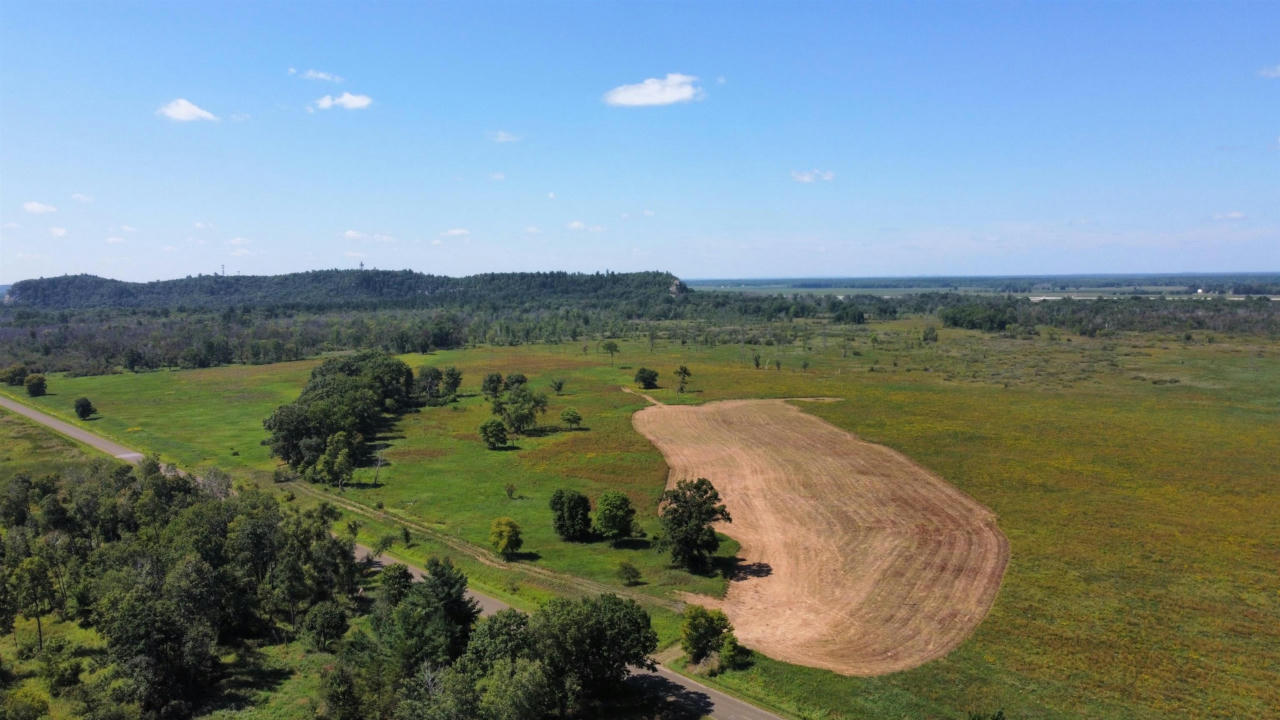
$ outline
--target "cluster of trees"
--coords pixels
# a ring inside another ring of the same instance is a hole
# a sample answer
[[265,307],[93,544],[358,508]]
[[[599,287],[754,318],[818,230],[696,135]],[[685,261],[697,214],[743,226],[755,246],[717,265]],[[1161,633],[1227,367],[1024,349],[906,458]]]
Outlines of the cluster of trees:
[[624,493],[617,491],[604,491],[598,500],[594,520],[591,516],[591,502],[585,495],[573,489],[558,489],[553,494],[549,502],[554,530],[564,541],[581,542],[602,538],[615,543],[624,539],[641,535],[643,531],[635,521],[636,511],[630,500]]
[[[529,386],[527,377],[522,373],[512,373],[505,378],[497,372],[486,374],[481,384],[481,393],[490,401],[492,412],[496,417],[482,424],[479,429],[480,435],[490,449],[497,449],[507,445],[510,434],[525,434],[535,427],[539,416],[546,414],[549,398],[543,393],[534,392]],[[574,427],[581,423],[581,417],[576,410],[568,409],[561,416],[562,420]],[[559,387],[563,389],[563,381],[559,381]]]
[[327,716],[333,720],[538,720],[554,712],[558,717],[588,716],[614,693],[633,667],[653,668],[649,655],[656,649],[657,637],[644,610],[633,601],[607,595],[579,600],[553,599],[531,615],[508,609],[480,621],[477,605],[466,594],[466,577],[449,563],[431,559],[421,580],[416,582],[405,566],[393,565],[383,571],[368,633],[359,629],[340,644],[339,661],[323,680]]
[[368,458],[368,442],[383,425],[385,414],[402,413],[414,403],[414,380],[412,370],[401,361],[381,351],[366,351],[349,356],[329,359],[315,368],[297,401],[279,407],[262,423],[271,436],[263,442],[270,447],[272,455],[285,461],[290,468],[307,480],[341,486],[349,481],[355,466]]
[[699,665],[710,659],[715,659],[709,670],[713,674],[745,666],[750,658],[750,651],[739,643],[725,614],[719,610],[709,610],[697,605],[688,605],[683,615],[681,645],[692,664]]
[[[327,505],[304,511],[281,507],[270,494],[250,490],[225,499],[226,477],[211,477],[212,492],[185,475],[164,472],[153,458],[133,468],[102,462],[56,476],[33,478],[23,475],[0,480],[0,517],[5,527],[0,564],[0,631],[12,632],[17,614],[36,620],[35,652],[42,653],[50,687],[93,717],[183,718],[189,716],[219,679],[219,655],[253,640],[278,642],[304,630],[314,608],[346,599],[355,588],[356,571],[351,544],[328,533],[338,513]],[[82,654],[64,644],[45,643],[43,622],[50,613],[95,629],[106,642],[106,671],[82,682]]]
[[47,380],[44,374],[29,368],[25,365],[18,363],[10,366],[0,372],[0,381],[11,386],[24,386],[28,394],[33,397],[39,397],[47,394]]

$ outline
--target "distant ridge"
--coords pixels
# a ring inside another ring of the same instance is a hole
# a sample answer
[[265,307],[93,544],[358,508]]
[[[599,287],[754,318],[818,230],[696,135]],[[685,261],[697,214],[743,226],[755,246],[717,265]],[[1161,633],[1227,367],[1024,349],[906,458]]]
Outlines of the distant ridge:
[[240,306],[262,306],[319,308],[436,307],[492,303],[496,308],[565,301],[580,307],[604,307],[621,302],[649,303],[687,291],[682,282],[671,273],[655,271],[630,273],[583,273],[551,272],[482,274],[457,278],[409,271],[363,270],[321,270],[272,276],[206,275],[170,280],[135,283],[82,274],[19,281],[10,287],[8,301],[11,306],[46,309],[125,308],[173,308],[210,309]]

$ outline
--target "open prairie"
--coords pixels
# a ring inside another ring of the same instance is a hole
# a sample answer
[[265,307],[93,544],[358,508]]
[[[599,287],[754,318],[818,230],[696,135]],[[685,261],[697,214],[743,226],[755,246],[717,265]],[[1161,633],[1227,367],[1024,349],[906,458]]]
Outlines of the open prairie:
[[[484,371],[523,372],[544,392],[549,378],[566,378],[565,395],[551,397],[548,426],[563,407],[576,407],[590,429],[520,438],[511,452],[487,452],[474,429],[489,413],[479,396],[404,416],[386,439],[388,466],[358,469],[356,487],[326,495],[385,513],[385,526],[369,520],[360,535],[368,543],[402,517],[484,548],[488,520],[505,513],[528,529],[525,550],[539,555],[519,561],[620,586],[612,574],[620,558],[636,563],[649,583],[633,590],[668,599],[680,591],[717,596],[727,583],[670,569],[662,555],[639,547],[615,550],[602,543],[566,543],[553,536],[545,497],[556,487],[576,487],[594,498],[603,488],[621,487],[634,499],[647,529],[654,530],[656,501],[669,476],[661,453],[630,425],[645,401],[617,390],[643,365],[662,372],[654,398],[674,407],[740,399],[836,396],[840,402],[805,404],[803,412],[905,456],[995,513],[1012,552],[999,591],[984,621],[949,653],[916,668],[873,677],[852,677],[757,656],[753,666],[704,680],[797,718],[955,718],[969,711],[1003,709],[1009,717],[1068,718],[1266,717],[1280,702],[1280,596],[1274,592],[1280,533],[1280,431],[1280,344],[1268,337],[1139,333],[1093,338],[1045,330],[1038,336],[1018,339],[944,328],[937,343],[920,343],[924,320],[900,320],[827,335],[820,326],[795,344],[724,344],[711,346],[660,333],[655,343],[622,339],[613,364],[597,343],[477,348],[403,357],[412,367],[456,365],[464,371],[463,391],[474,394]],[[261,422],[274,405],[296,398],[314,361],[89,377],[50,376],[50,396],[34,399],[4,387],[0,391],[65,419],[184,464],[215,463],[242,476],[270,477]],[[495,569],[476,567],[488,586],[524,596],[532,583]],[[75,420],[70,399],[90,397],[103,415],[89,423]],[[670,373],[682,363],[693,371],[690,393],[676,394]],[[417,539],[410,559],[433,546]],[[505,484],[517,485],[517,499],[506,498]]]
[[780,400],[719,401],[698,407],[654,405],[633,415],[634,426],[660,448],[670,468],[669,484],[706,476],[718,487],[733,520],[720,528],[740,542],[747,569],[720,603],[744,643],[776,659],[852,675],[879,675],[916,667],[951,651],[982,621],[995,598],[1008,558],[1008,543],[989,510],[892,449],[865,442]]

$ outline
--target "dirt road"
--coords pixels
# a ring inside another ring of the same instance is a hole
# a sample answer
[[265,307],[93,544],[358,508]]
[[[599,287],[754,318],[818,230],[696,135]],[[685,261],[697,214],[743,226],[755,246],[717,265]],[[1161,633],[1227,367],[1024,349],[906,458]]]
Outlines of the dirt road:
[[[641,670],[633,671],[633,681],[681,706],[695,708],[697,713],[721,720],[782,720],[781,717],[701,684],[660,665],[654,673]],[[143,454],[126,448],[97,435],[0,396],[0,406],[19,414],[98,450],[123,460],[136,463],[143,458]],[[467,593],[477,601],[483,615],[489,615],[511,606],[502,601],[469,589]],[[356,552],[363,560],[371,552],[369,548],[358,544]],[[420,567],[408,565],[412,575],[420,578],[425,573]]]
[[992,512],[950,484],[887,447],[868,443],[779,399],[714,402],[699,406],[653,405],[633,415],[634,426],[656,444],[670,467],[669,486],[682,479],[709,478],[720,492],[733,520],[718,529],[739,541],[746,572],[731,585],[724,599],[687,598],[726,611],[742,643],[777,659],[851,675],[877,675],[909,669],[947,654],[971,634],[994,602],[1010,551]]

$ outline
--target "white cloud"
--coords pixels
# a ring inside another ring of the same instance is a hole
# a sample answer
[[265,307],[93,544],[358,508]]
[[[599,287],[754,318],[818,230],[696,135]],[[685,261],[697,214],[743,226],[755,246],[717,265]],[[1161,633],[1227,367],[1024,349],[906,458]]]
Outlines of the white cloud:
[[296,75],[297,71],[295,67],[289,67],[288,70],[288,74],[291,75]]
[[343,237],[349,240],[359,240],[363,239],[367,237],[365,233],[355,230],[348,230],[343,233]]
[[[318,80],[337,83],[343,82],[343,78],[335,74],[312,69],[308,69],[300,74],[300,78],[311,80]],[[290,68],[290,74],[294,75],[298,75],[296,68]]]
[[19,224],[15,222],[7,222],[3,224],[3,228],[8,229],[16,229],[21,228]]
[[443,245],[443,241],[438,238],[432,240],[431,244],[434,246],[438,246]]
[[612,106],[636,107],[643,106],[659,106],[702,99],[705,94],[701,88],[695,84],[698,77],[676,73],[668,73],[664,79],[650,78],[640,83],[620,86],[609,91],[602,97],[605,103]]
[[129,225],[121,225],[119,229],[123,232],[136,232],[136,227]]
[[201,230],[212,229],[213,227],[212,223],[208,223],[203,221],[196,221],[193,225],[194,229]]
[[525,234],[536,235],[542,233],[541,229],[536,226],[531,225],[525,227],[524,230]]
[[716,82],[718,85],[722,85],[726,84],[727,80],[725,76],[721,75],[716,78]]
[[197,106],[184,98],[178,98],[159,108],[156,113],[176,121],[185,122],[200,120],[216,121],[218,118],[211,113]]
[[551,200],[555,200],[556,198],[556,193],[554,192],[548,192],[547,197]]
[[593,233],[602,232],[607,228],[601,225],[592,225],[587,228],[588,231]]
[[49,234],[56,238],[61,238],[66,236],[68,232],[66,228],[60,227],[49,227]]
[[28,201],[23,203],[23,208],[27,213],[36,214],[43,214],[56,212],[57,208],[54,206],[34,201]]
[[124,238],[116,236],[112,236],[105,239],[106,244],[121,244],[125,242]]
[[577,231],[585,230],[587,225],[583,222],[578,220],[574,220],[567,224],[567,229]]
[[643,209],[643,215],[647,217],[652,217],[656,214],[653,210],[649,209],[645,209],[644,211]]
[[90,203],[94,200],[93,196],[81,193],[73,193],[70,197],[74,200],[81,203]]
[[235,248],[230,254],[231,256],[236,257],[252,256],[254,252],[245,248]]
[[798,171],[793,170],[790,175],[796,182],[803,183],[812,183],[818,180],[825,181],[830,181],[834,179],[835,173],[831,171],[826,171],[815,169],[812,170]]
[[234,113],[229,116],[230,120],[234,122],[241,122],[246,121],[251,118],[251,115],[247,113]]
[[490,174],[490,179],[494,181],[502,181],[506,179],[505,173],[501,172],[494,172]]
[[168,253],[175,252],[177,249],[177,247],[172,245],[165,245],[161,247],[161,251]]
[[353,94],[349,92],[344,92],[341,96],[334,97],[330,95],[326,95],[318,99],[314,103],[314,107],[324,110],[334,107],[341,107],[348,110],[365,109],[371,105],[372,99],[368,95]]
[[365,254],[363,253],[351,251],[344,252],[344,256],[351,258],[364,258]]
[[493,132],[489,133],[489,137],[493,142],[500,143],[511,143],[521,141],[520,137],[503,130],[498,130]]
[[1259,75],[1264,78],[1273,79],[1280,79],[1280,64],[1273,66],[1265,67],[1259,70]]
[[471,234],[468,228],[452,228],[440,233],[440,236],[445,237],[465,237]]
[[620,214],[620,218],[623,219],[629,219],[630,217],[630,213],[628,212],[624,212]]
[[241,237],[233,237],[227,241],[229,245],[238,246],[243,246],[249,244],[251,240]]
[[1215,220],[1241,220],[1246,218],[1246,215],[1240,211],[1228,211],[1230,212],[1218,213],[1213,216]]

